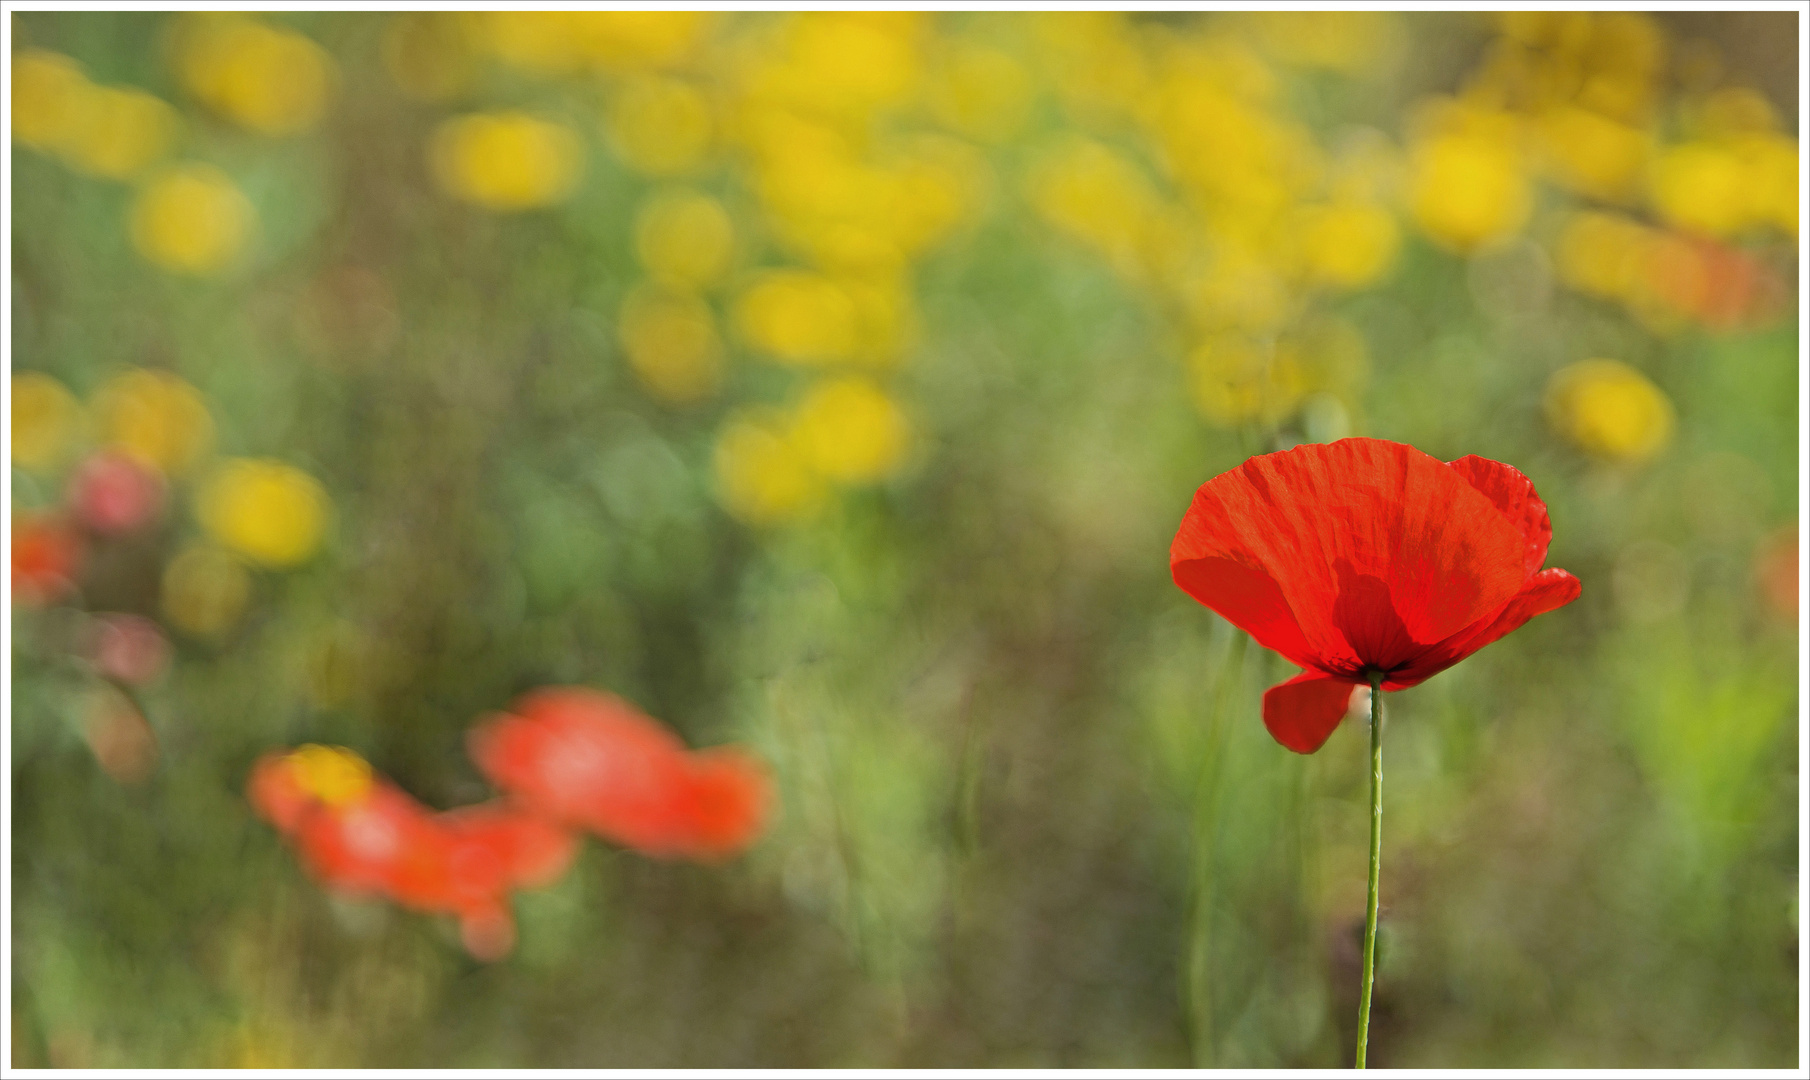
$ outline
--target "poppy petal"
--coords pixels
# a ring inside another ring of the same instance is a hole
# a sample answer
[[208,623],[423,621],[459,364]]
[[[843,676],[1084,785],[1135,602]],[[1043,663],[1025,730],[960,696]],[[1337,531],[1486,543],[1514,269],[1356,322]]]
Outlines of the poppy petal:
[[1538,573],[1545,561],[1552,533],[1548,508],[1538,496],[1530,479],[1513,466],[1472,455],[1451,462],[1449,466],[1492,502],[1521,532],[1526,542],[1526,573],[1532,575]]
[[1356,685],[1348,680],[1327,675],[1317,671],[1307,671],[1284,683],[1272,687],[1263,695],[1263,719],[1272,736],[1285,747],[1298,753],[1311,754],[1323,744],[1345,716]]
[[1302,667],[1317,667],[1315,651],[1309,646],[1278,584],[1268,575],[1230,559],[1210,556],[1177,560],[1176,550],[1184,548],[1185,522],[1183,535],[1178,535],[1172,549],[1172,574],[1177,584],[1197,600],[1249,634],[1258,643]]
[[1384,683],[1384,688],[1391,691],[1410,687],[1459,662],[1478,650],[1520,627],[1532,618],[1568,604],[1581,595],[1581,582],[1567,571],[1555,568],[1542,571],[1529,579],[1525,587],[1495,616],[1459,633]]
[[[1201,485],[1171,549],[1172,568],[1185,589],[1196,578],[1188,563],[1209,558],[1238,564],[1274,582],[1313,656],[1311,667],[1348,676],[1369,666],[1394,671],[1509,602],[1525,581],[1526,538],[1521,528],[1461,474],[1429,455],[1398,442],[1354,438],[1256,457]],[[1233,586],[1233,592],[1256,593],[1247,586]],[[1263,611],[1276,623],[1273,604]]]

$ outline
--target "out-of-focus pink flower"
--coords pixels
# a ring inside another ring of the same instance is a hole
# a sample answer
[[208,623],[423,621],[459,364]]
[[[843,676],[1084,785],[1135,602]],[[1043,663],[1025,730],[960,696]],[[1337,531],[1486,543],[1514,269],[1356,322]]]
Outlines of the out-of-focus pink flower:
[[129,685],[142,686],[154,681],[167,669],[171,651],[168,639],[155,621],[135,614],[98,614],[93,623],[92,636],[88,644],[91,661],[103,675]]
[[42,606],[50,603],[74,589],[74,580],[83,559],[85,546],[79,533],[59,514],[19,513],[14,516],[11,538],[11,558],[12,592],[15,602],[28,606]]
[[546,688],[522,696],[511,709],[472,729],[468,741],[471,756],[486,777],[529,809],[563,824],[585,828],[613,842],[656,857],[721,858],[743,850],[763,828],[770,798],[764,772],[745,754],[727,750],[691,755],[674,733],[618,697],[582,688]]
[[130,455],[103,450],[87,459],[70,480],[69,503],[76,517],[96,533],[111,535],[133,531],[152,522],[161,512],[165,497],[165,485],[162,476]]

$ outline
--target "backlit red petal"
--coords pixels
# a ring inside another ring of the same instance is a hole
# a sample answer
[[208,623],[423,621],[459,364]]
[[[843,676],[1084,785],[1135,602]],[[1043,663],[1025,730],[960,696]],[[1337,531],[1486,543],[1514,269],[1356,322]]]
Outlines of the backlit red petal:
[[1550,517],[1546,506],[1537,494],[1531,480],[1518,470],[1506,464],[1472,455],[1451,462],[1449,466],[1492,502],[1521,532],[1525,543],[1525,570],[1530,576],[1538,572],[1544,564],[1551,538]]
[[1567,571],[1555,568],[1542,571],[1529,579],[1523,589],[1498,612],[1442,642],[1408,668],[1398,672],[1384,684],[1386,690],[1403,689],[1416,684],[1461,661],[1473,653],[1518,628],[1533,617],[1556,609],[1577,599],[1581,592],[1581,582]]
[[1298,753],[1309,754],[1317,750],[1333,732],[1346,714],[1350,700],[1357,687],[1353,682],[1309,670],[1286,682],[1270,688],[1263,696],[1263,718],[1266,726],[1280,744]]

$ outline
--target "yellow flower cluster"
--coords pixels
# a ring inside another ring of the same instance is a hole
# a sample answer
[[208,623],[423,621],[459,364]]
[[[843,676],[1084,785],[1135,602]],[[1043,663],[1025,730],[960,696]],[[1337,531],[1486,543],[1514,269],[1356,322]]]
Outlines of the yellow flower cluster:
[[583,168],[583,144],[577,134],[564,124],[518,111],[506,110],[465,115],[446,121],[438,127],[429,146],[429,164],[436,179],[449,194],[496,212],[515,212],[552,205],[565,199],[575,187]]
[[1639,371],[1619,361],[1590,358],[1557,371],[1548,384],[1545,402],[1548,418],[1557,430],[1586,452],[1610,461],[1636,463],[1651,459],[1669,442],[1674,424],[1674,411],[1667,396]]
[[861,376],[843,376],[816,382],[790,410],[752,409],[740,411],[727,422],[716,443],[715,462],[719,495],[726,509],[740,520],[759,526],[806,518],[822,504],[832,484],[861,485],[885,478],[902,463],[910,445],[910,425],[903,412],[878,385]]
[[179,21],[173,34],[175,64],[186,88],[203,104],[226,119],[250,131],[267,136],[289,136],[304,133],[318,125],[330,102],[335,76],[332,60],[307,36],[245,15],[225,13],[196,13]]
[[[94,85],[72,58],[45,50],[28,48],[15,56],[12,79],[14,140],[53,155],[72,168],[92,176],[142,184],[130,210],[127,225],[133,247],[150,262],[174,273],[207,276],[225,271],[240,257],[255,229],[255,211],[233,181],[220,169],[200,163],[163,164],[173,151],[182,124],[170,105],[137,88]],[[270,34],[286,44],[281,49],[320,51],[304,38],[239,19],[208,17],[178,37],[192,87],[198,70],[215,71],[210,87],[275,84],[279,93],[294,95],[306,81],[281,59],[257,52]],[[230,40],[222,44],[214,39],[229,31]],[[247,54],[259,62],[246,69]],[[203,64],[195,55],[214,56]],[[236,52],[243,45],[251,54]]]
[[1644,200],[1668,225],[1709,237],[1728,237],[1770,229],[1795,237],[1798,211],[1797,142],[1778,131],[1775,114],[1761,94],[1730,86],[1679,103],[1685,141],[1663,146],[1658,136],[1668,44],[1658,23],[1646,13],[1504,12],[1498,18],[1499,35],[1456,99],[1430,105],[1441,122],[1426,124],[1412,147],[1417,163],[1414,215],[1431,238],[1462,253],[1514,234],[1524,225],[1535,176],[1596,202],[1631,206]]
[[1729,237],[1770,228],[1795,239],[1798,228],[1799,200],[1799,158],[1797,141],[1779,132],[1776,114],[1763,96],[1744,88],[1726,88],[1706,95],[1689,110],[1693,137],[1660,153],[1652,168],[1651,187],[1652,205],[1662,219],[1681,229],[1715,237]]
[[[1053,83],[1073,119],[1097,134],[1066,136],[1048,146],[1026,174],[1026,196],[1044,219],[1101,253],[1128,281],[1157,290],[1186,340],[1192,397],[1207,420],[1226,426],[1281,423],[1318,395],[1348,395],[1359,389],[1365,369],[1363,343],[1350,326],[1328,322],[1313,311],[1320,294],[1365,288],[1385,278],[1398,256],[1399,230],[1388,201],[1400,170],[1399,157],[1379,136],[1354,139],[1330,153],[1280,109],[1280,78],[1265,49],[1282,62],[1345,69],[1362,67],[1330,40],[1312,46],[1286,32],[1288,22],[1257,18],[1190,31],[1134,26],[1115,14],[1090,13],[1041,16],[1040,31]],[[1380,40],[1390,27],[1385,16],[1356,12],[1351,33]]]
[[14,54],[11,80],[13,136],[17,142],[54,155],[77,171],[113,180],[130,180],[163,158],[171,151],[179,128],[174,108],[152,95],[133,87],[95,85],[72,58],[47,50],[31,49]]

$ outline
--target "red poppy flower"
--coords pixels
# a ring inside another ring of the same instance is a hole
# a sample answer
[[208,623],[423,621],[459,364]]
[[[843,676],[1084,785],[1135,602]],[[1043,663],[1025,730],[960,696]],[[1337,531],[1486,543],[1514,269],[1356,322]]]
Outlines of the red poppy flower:
[[532,810],[560,823],[588,829],[608,840],[653,856],[710,858],[731,854],[750,843],[762,826],[768,799],[765,777],[749,759],[728,750],[692,756],[675,734],[618,697],[582,688],[548,688],[522,696],[511,709],[474,728],[468,737],[471,756],[488,779]]
[[306,870],[323,885],[338,892],[382,897],[414,911],[457,916],[463,942],[474,957],[491,961],[509,953],[516,938],[508,900],[513,889],[546,886],[566,871],[576,850],[576,839],[563,829],[501,800],[436,814],[387,781],[371,776],[365,763],[350,751],[314,746],[294,752],[266,754],[253,768],[247,794],[255,810],[293,840]]
[[1201,486],[1171,546],[1172,574],[1182,589],[1306,671],[1264,694],[1263,719],[1274,738],[1293,751],[1311,753],[1324,743],[1345,713],[1353,690],[1380,671],[1386,692],[1411,687],[1519,627],[1530,618],[1568,603],[1580,595],[1580,582],[1565,570],[1542,570],[1551,533],[1547,509],[1526,477],[1510,466],[1473,456],[1447,464],[1402,443],[1354,438],[1256,457]]

